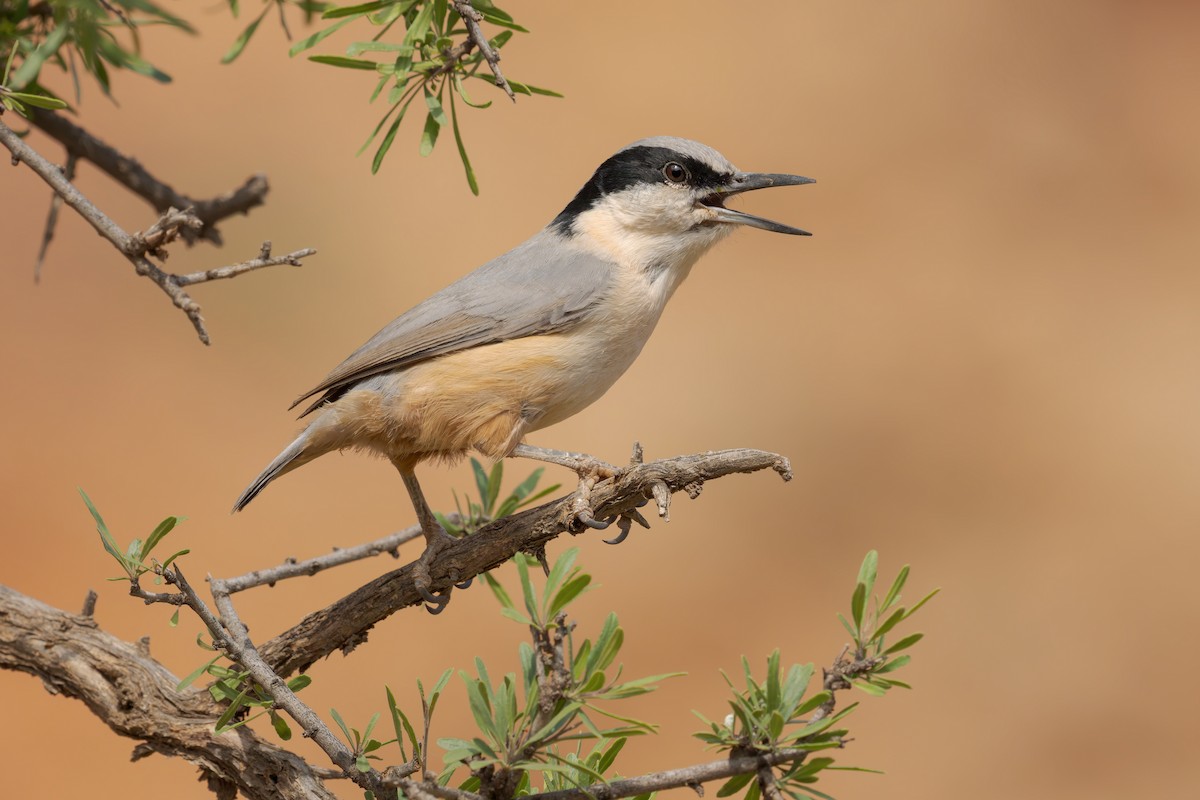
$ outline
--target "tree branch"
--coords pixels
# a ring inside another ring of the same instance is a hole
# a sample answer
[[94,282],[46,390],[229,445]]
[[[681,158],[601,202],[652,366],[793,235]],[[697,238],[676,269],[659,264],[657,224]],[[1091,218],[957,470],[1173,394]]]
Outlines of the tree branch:
[[[259,647],[262,657],[281,677],[296,672],[339,649],[347,653],[363,642],[372,626],[402,608],[423,603],[414,581],[412,563],[379,577],[326,608],[309,615],[297,625]],[[591,504],[598,519],[611,518],[631,511],[652,496],[660,501],[659,514],[666,514],[670,493],[686,490],[692,498],[698,496],[705,481],[731,474],[773,469],[786,480],[791,478],[790,466],[784,457],[764,451],[738,449],[665,459],[634,466],[591,488]],[[449,590],[452,585],[499,566],[518,552],[540,553],[548,542],[565,532],[578,533],[572,495],[497,521],[446,547],[428,568],[433,590]]]
[[761,769],[804,760],[811,751],[797,748],[788,748],[758,755],[737,756],[693,766],[653,773],[633,778],[615,780],[582,788],[531,794],[528,798],[540,800],[615,800],[668,789],[688,787],[694,788],[704,783],[749,773],[756,773]]
[[[147,232],[130,235],[91,203],[62,173],[59,169],[23,142],[18,135],[0,120],[0,142],[11,151],[14,163],[24,162],[48,184],[100,234],[122,253],[133,265],[137,274],[151,279],[190,320],[202,343],[209,344],[210,340],[199,306],[184,289],[183,285],[232,276],[265,266],[282,263],[294,264],[301,257],[315,253],[311,248],[274,260],[260,257],[261,264],[254,261],[185,276],[177,276],[164,270],[147,257],[152,256],[162,259],[166,255],[162,247],[189,229],[198,229],[203,222],[193,214],[170,207]],[[269,245],[264,243],[264,250],[269,256]]]
[[491,45],[478,23],[484,18],[471,4],[470,0],[454,0],[454,7],[463,20],[467,28],[470,41],[474,43],[479,49],[495,78],[496,85],[503,89],[510,99],[515,103],[516,99],[513,90],[503,75],[499,65],[500,55]]
[[171,208],[190,208],[203,225],[198,231],[185,233],[185,239],[190,243],[200,237],[219,245],[223,242],[215,223],[235,214],[244,213],[263,203],[269,187],[266,175],[258,174],[250,177],[240,187],[211,199],[199,200],[181,194],[149,173],[138,161],[125,155],[61,115],[49,110],[31,108],[30,121],[45,133],[62,144],[71,156],[87,160],[135,194],[143,198],[160,214]]
[[135,759],[153,752],[182,758],[195,765],[209,778],[236,786],[247,798],[308,800],[312,798],[334,799],[316,772],[300,758],[265,741],[245,727],[217,736],[213,725],[220,712],[204,691],[177,692],[178,679],[144,650],[100,630],[90,617],[71,614],[51,607],[0,584],[0,667],[25,672],[40,678],[49,693],[78,698],[117,734],[145,741],[134,750]]

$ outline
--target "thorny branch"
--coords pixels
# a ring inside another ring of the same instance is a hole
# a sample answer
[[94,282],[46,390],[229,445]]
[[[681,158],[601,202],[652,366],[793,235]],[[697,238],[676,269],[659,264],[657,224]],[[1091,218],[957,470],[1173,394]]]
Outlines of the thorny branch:
[[140,647],[100,630],[89,614],[78,615],[58,610],[5,586],[0,586],[0,667],[37,676],[49,692],[79,699],[116,734],[142,741],[133,752],[136,759],[154,752],[182,758],[198,767],[210,780],[235,786],[246,797],[290,800],[335,799],[320,779],[328,776],[306,764],[301,758],[265,740],[245,727],[227,735],[216,736],[213,723],[221,711],[204,691],[177,692],[178,679]]
[[148,172],[138,161],[125,155],[63,116],[48,110],[31,108],[30,121],[45,133],[63,145],[70,159],[85,159],[135,194],[143,198],[160,214],[173,207],[189,209],[202,224],[200,228],[185,233],[185,239],[190,243],[200,237],[218,245],[222,244],[222,238],[216,226],[219,221],[262,205],[269,188],[266,175],[258,174],[250,177],[237,189],[209,199],[196,199],[180,193]]
[[[326,608],[313,613],[287,631],[260,646],[263,658],[283,677],[293,673],[338,650],[349,652],[364,641],[370,628],[403,607],[424,603],[414,582],[413,563],[379,577]],[[667,515],[671,493],[686,491],[692,498],[698,496],[705,481],[731,474],[773,469],[786,480],[791,479],[790,463],[780,455],[758,450],[734,449],[653,461],[631,467],[591,488],[590,502],[596,519],[613,518],[633,510],[651,496],[660,501],[659,515]],[[489,524],[473,534],[446,546],[429,567],[432,591],[447,591],[455,584],[503,564],[519,551],[539,555],[548,542],[564,533],[579,533],[571,495]]]
[[259,268],[279,264],[299,264],[299,259],[317,252],[310,247],[275,259],[270,258],[269,243],[265,243],[259,258],[242,264],[181,276],[166,271],[152,261],[151,257],[163,260],[166,256],[164,246],[190,230],[199,230],[204,223],[193,213],[168,207],[152,227],[143,233],[129,234],[103,213],[74,186],[59,169],[31,148],[11,129],[0,120],[0,142],[10,150],[14,164],[24,162],[62,197],[64,202],[86,219],[98,233],[120,251],[133,265],[137,274],[151,279],[190,320],[202,343],[209,344],[210,340],[199,306],[184,289],[186,285],[233,276]]

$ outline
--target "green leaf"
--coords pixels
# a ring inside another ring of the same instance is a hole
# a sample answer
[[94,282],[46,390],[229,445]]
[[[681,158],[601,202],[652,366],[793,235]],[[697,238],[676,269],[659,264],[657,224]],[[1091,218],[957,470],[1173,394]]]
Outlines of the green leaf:
[[323,40],[326,36],[329,36],[346,24],[355,21],[352,19],[344,19],[339,23],[334,23],[324,30],[320,30],[311,36],[306,37],[301,40],[288,49],[288,55],[291,56],[301,53]]
[[375,712],[369,721],[362,735],[362,740],[370,742],[371,734],[380,717],[380,712]]
[[872,639],[877,640],[888,632],[905,617],[905,609],[901,607],[893,612],[886,620],[877,627],[873,634]]
[[20,48],[14,42],[10,50],[2,75],[0,75],[0,86],[7,86],[9,76],[13,62]]
[[530,578],[526,559],[522,554],[514,559],[517,567],[519,577],[522,587],[523,596],[526,609],[535,624],[540,624],[536,602],[536,595]]
[[852,618],[854,625],[854,638],[858,640],[862,629],[862,625],[866,596],[866,588],[865,584],[861,582],[857,584],[853,594],[851,604]]
[[222,656],[218,655],[195,670],[179,682],[176,686],[176,691],[181,691],[189,686],[202,676],[207,673],[210,668]]
[[221,57],[221,63],[226,64],[230,63],[240,56],[268,11],[273,7],[273,3],[267,3],[264,8],[263,11],[237,38],[226,53]]
[[506,14],[498,14],[498,9],[485,10],[481,8],[477,8],[484,20],[492,24],[519,32],[524,33],[529,33],[527,29],[513,22],[511,17]]
[[890,655],[899,652],[912,646],[922,639],[924,635],[923,633],[915,633],[903,638],[885,650],[881,655]]
[[940,587],[931,591],[910,609],[909,609],[905,615],[905,619],[909,618],[926,603],[940,592]]
[[528,625],[532,624],[532,620],[527,616],[514,608],[510,609],[506,608],[501,610],[501,615],[506,618],[524,625]]
[[169,516],[160,523],[146,540],[139,553],[139,559],[144,561],[158,544],[183,518],[175,516]]
[[290,727],[280,714],[270,710],[269,714],[271,723],[280,739],[284,741],[290,740],[292,733]]
[[891,672],[904,666],[911,661],[911,655],[905,654],[894,659],[890,660],[883,665],[873,670],[873,674],[883,674]]
[[[478,494],[481,499],[486,498],[488,494],[488,475],[479,461],[472,457],[470,461],[472,468]],[[428,91],[425,96],[428,98]]]
[[556,91],[541,87],[526,83],[522,85],[532,94],[559,98],[563,98],[564,95]]
[[553,618],[573,600],[586,590],[591,581],[591,576],[587,574],[582,574],[567,582],[551,601],[550,607],[547,614],[547,618]]
[[[574,565],[579,553],[579,548],[573,547],[567,550],[556,560],[549,573],[543,590],[544,594],[543,598],[548,607],[551,596],[558,591],[559,585]],[[553,615],[547,615],[545,620],[550,621]]]
[[286,683],[287,687],[294,693],[301,691],[312,683],[311,677],[306,674],[300,674],[289,679]]
[[5,96],[26,105],[41,108],[54,110],[67,108],[68,104],[64,101],[54,97],[18,92],[6,92]]
[[[484,507],[489,516],[493,510],[500,491],[503,475],[503,461],[499,460],[494,463],[488,479],[486,496],[482,497]],[[446,116],[439,101],[432,94],[426,94],[426,101],[431,113],[438,117],[440,125],[446,125]],[[453,92],[450,97],[453,98]]]
[[180,612],[181,608],[177,607],[174,613],[171,617],[168,624],[172,627],[177,627],[179,620]]
[[54,55],[66,40],[72,29],[71,25],[57,25],[36,48],[25,57],[22,64],[11,77],[11,82],[7,85],[20,90],[36,80],[42,66],[47,59]]
[[766,709],[772,710],[778,709],[780,705],[781,689],[781,684],[779,672],[780,666],[780,652],[777,647],[770,655],[768,659],[766,682]]
[[342,56],[324,55],[307,56],[308,61],[343,68],[371,71],[375,70],[377,65],[376,62],[368,60],[351,58]]
[[[472,101],[466,91],[464,83],[460,75],[455,72],[453,79],[455,90],[465,103],[473,108],[482,109],[489,108],[493,101],[485,101],[480,103],[476,103]],[[453,96],[452,98],[452,106],[453,104]]]
[[484,581],[489,587],[503,608],[508,609],[515,609],[515,605],[507,592],[497,579],[493,577],[490,573],[484,573],[482,577]]
[[753,772],[748,774],[737,775],[731,778],[717,791],[716,795],[718,798],[730,796],[737,793],[742,789],[755,777]]
[[126,557],[121,553],[117,544],[100,514],[84,490],[80,487],[78,490],[95,522],[105,550],[122,566],[132,579],[134,575]]
[[611,767],[619,753],[623,748],[628,739],[624,737],[615,739],[611,743],[601,754],[597,764],[598,768],[601,773],[606,773]]
[[215,726],[216,733],[223,733],[233,728],[227,727],[229,723],[244,705],[249,692],[246,690],[239,693],[233,700],[218,720]]
[[377,0],[374,2],[369,2],[351,6],[329,8],[323,12],[322,18],[326,19],[330,19],[367,14],[371,12],[376,11],[392,4],[396,0]]
[[831,693],[827,691],[823,691],[814,695],[800,705],[796,707],[793,716],[802,716],[816,709],[826,702],[831,698]]
[[874,685],[863,680],[855,680],[851,682],[853,686],[873,696],[882,696],[887,692],[884,688]]
[[350,729],[347,727],[342,718],[336,709],[331,708],[331,716],[342,731],[347,741],[353,745],[355,742],[355,738],[351,733]]
[[[375,154],[372,164],[372,174],[377,173],[382,163],[383,159],[390,148],[400,125],[408,108],[412,101],[412,96],[406,101],[397,104],[399,112],[386,134]],[[386,115],[384,119],[386,122]]]
[[902,589],[907,580],[910,570],[909,565],[904,565],[893,582],[880,607],[881,613],[886,611],[899,597]]
[[440,129],[440,125],[433,114],[429,113],[427,115],[420,142],[419,152],[422,157],[426,157],[434,150]]
[[878,562],[878,553],[874,550],[870,550],[866,555],[860,569],[857,582],[865,586],[865,595],[869,598],[872,593],[877,574]]

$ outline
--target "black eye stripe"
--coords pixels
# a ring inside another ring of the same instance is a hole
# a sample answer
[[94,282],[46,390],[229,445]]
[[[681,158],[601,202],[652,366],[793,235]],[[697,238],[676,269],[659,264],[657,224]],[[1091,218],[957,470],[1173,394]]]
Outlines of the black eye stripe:
[[595,205],[606,195],[618,192],[640,184],[662,184],[670,181],[664,171],[668,164],[674,162],[683,167],[689,175],[685,179],[689,185],[698,189],[715,191],[727,184],[730,176],[719,172],[706,163],[671,148],[654,146],[639,146],[625,149],[612,156],[601,165],[573,199],[551,224],[563,234],[570,233],[575,218]]

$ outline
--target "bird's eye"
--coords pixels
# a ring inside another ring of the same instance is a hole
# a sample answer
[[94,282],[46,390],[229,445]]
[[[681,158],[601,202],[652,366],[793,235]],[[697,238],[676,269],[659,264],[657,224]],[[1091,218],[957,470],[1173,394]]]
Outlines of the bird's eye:
[[667,180],[676,184],[685,182],[689,176],[688,170],[683,166],[676,162],[668,162],[663,169],[663,173]]

